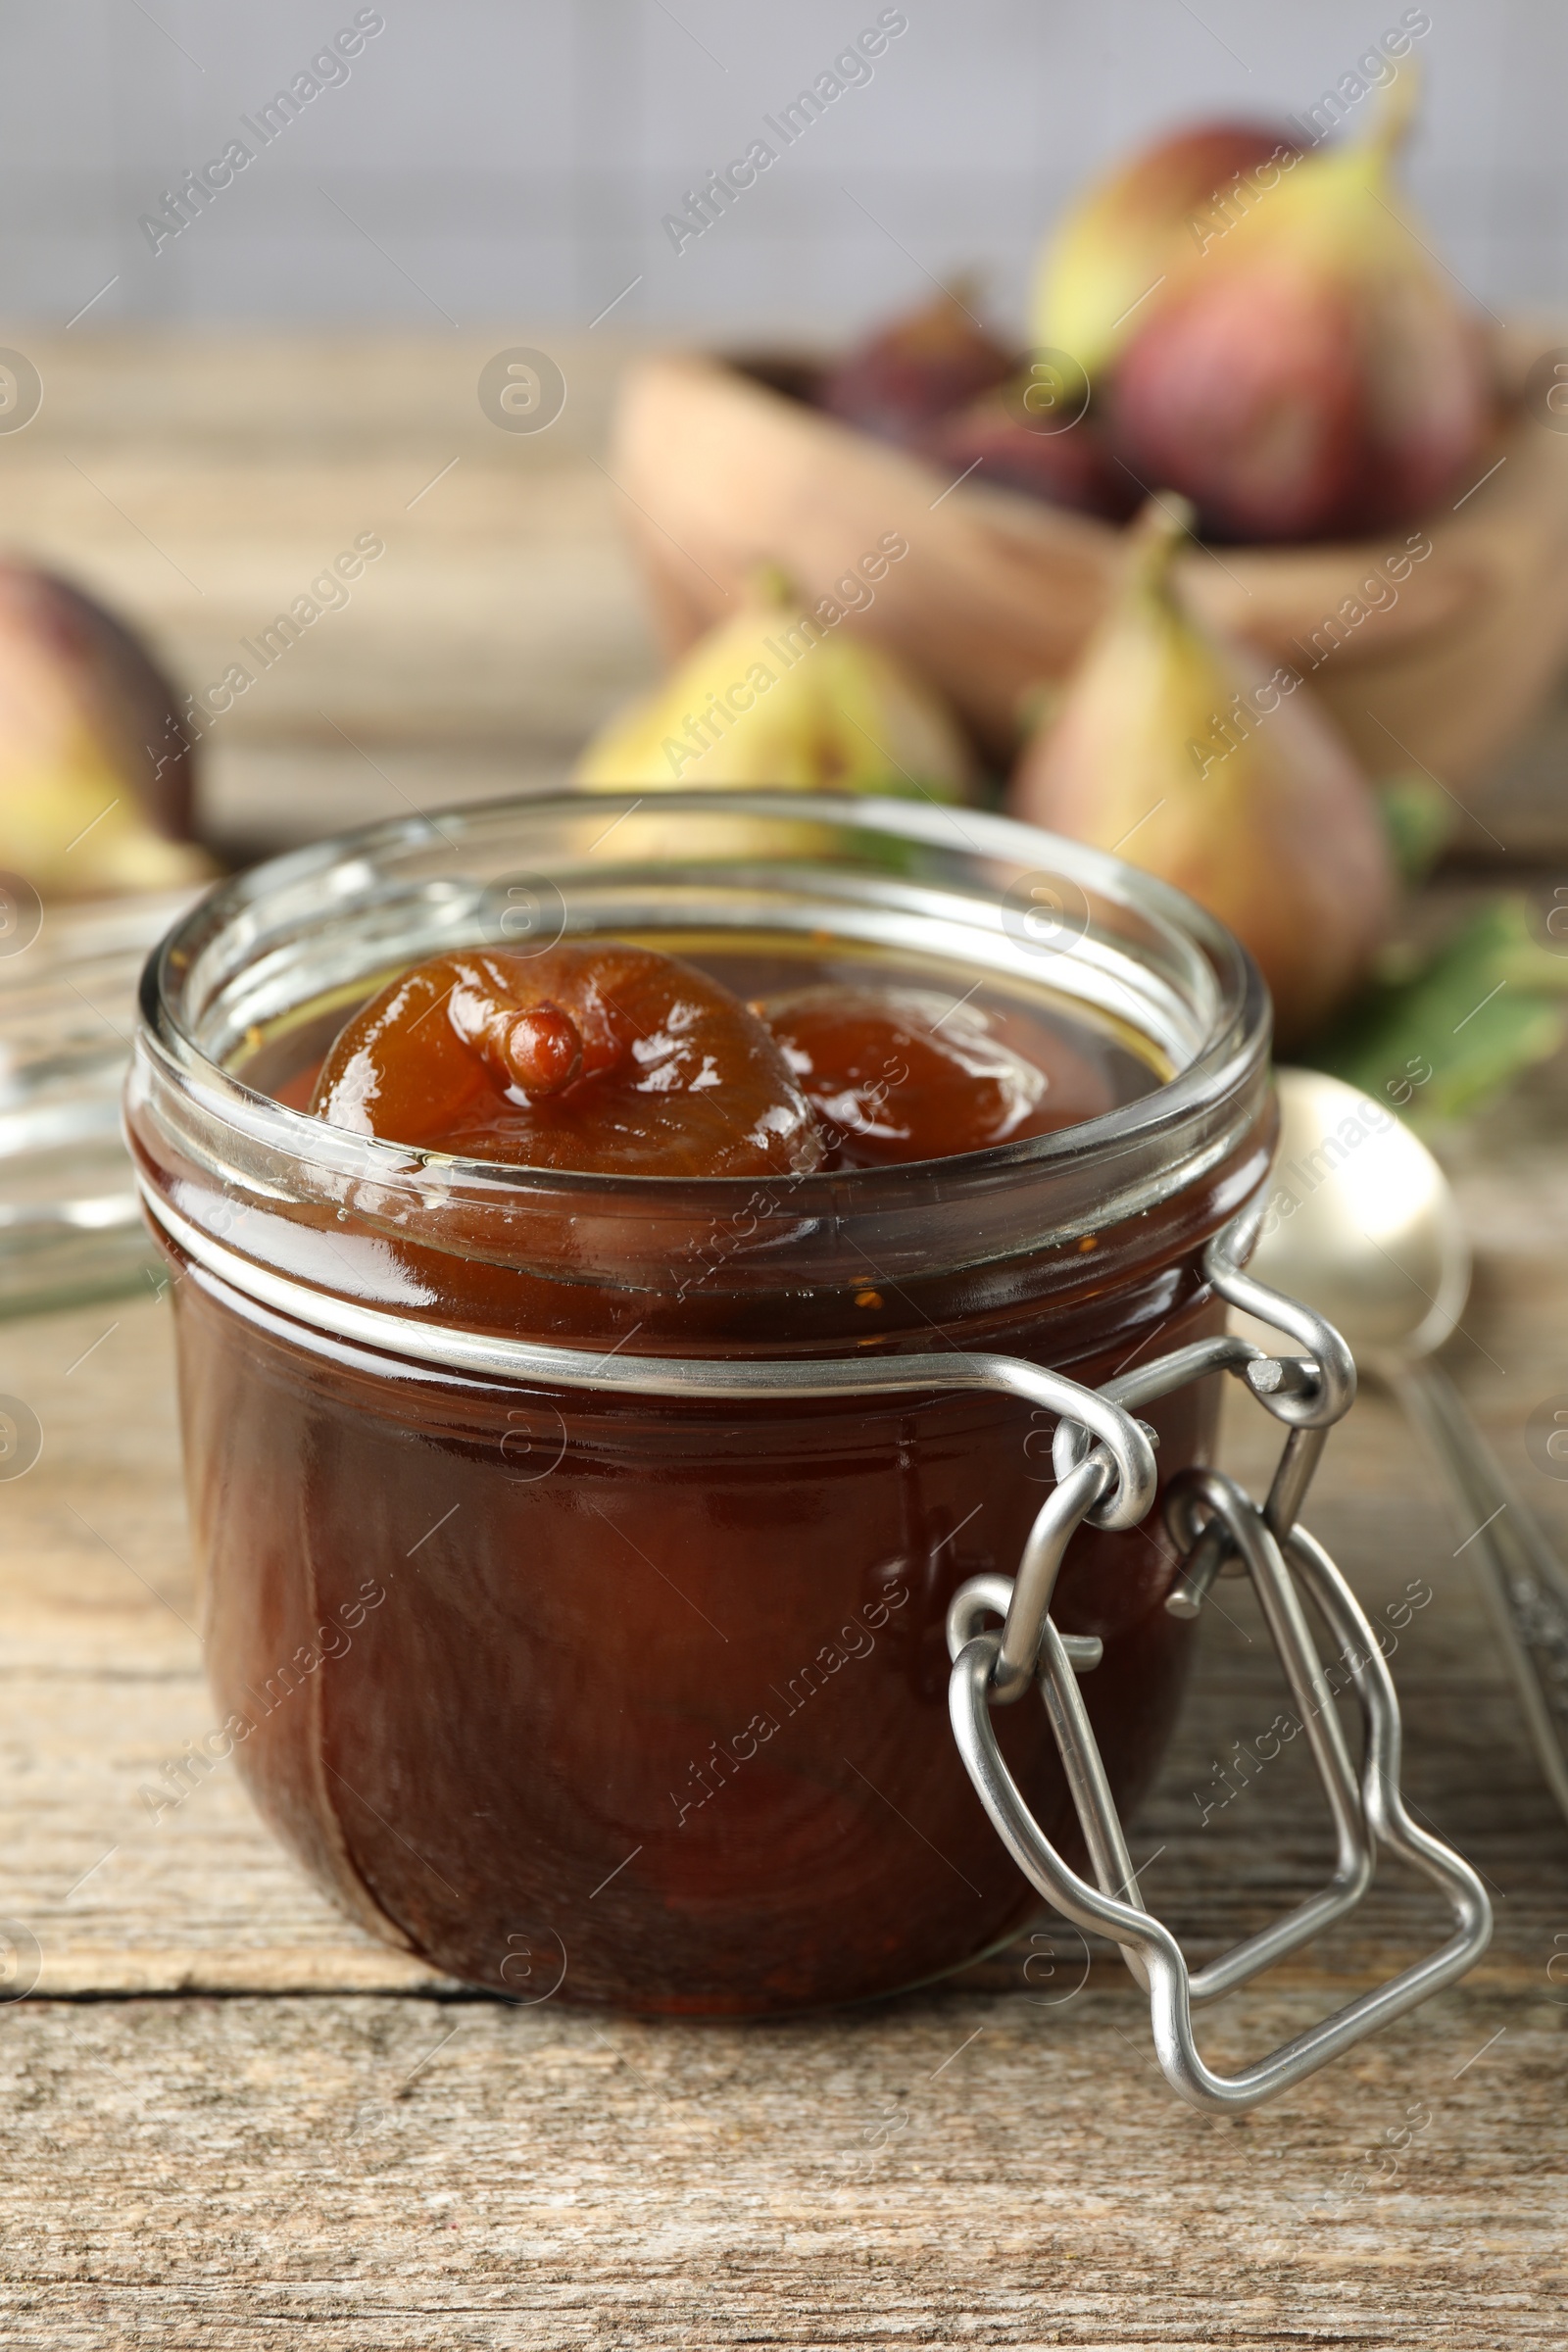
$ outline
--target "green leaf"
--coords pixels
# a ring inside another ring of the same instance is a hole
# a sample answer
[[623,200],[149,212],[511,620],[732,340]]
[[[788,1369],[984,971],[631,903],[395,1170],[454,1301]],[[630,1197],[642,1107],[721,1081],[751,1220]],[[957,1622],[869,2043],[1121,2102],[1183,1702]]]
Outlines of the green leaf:
[[1558,957],[1532,938],[1523,901],[1501,897],[1465,921],[1417,972],[1373,984],[1300,1058],[1397,1107],[1419,1127],[1475,1108],[1497,1094],[1524,1069],[1555,1053],[1568,1030],[1568,1012],[1551,999],[1568,991],[1568,956]]
[[1458,810],[1450,797],[1427,774],[1408,770],[1380,780],[1373,789],[1397,871],[1406,883],[1418,882],[1430,872],[1457,830]]
[[1568,904],[1556,899],[1538,924],[1532,924],[1524,899],[1515,898],[1499,903],[1506,909],[1504,934],[1500,944],[1497,969],[1512,985],[1546,995],[1568,994]]

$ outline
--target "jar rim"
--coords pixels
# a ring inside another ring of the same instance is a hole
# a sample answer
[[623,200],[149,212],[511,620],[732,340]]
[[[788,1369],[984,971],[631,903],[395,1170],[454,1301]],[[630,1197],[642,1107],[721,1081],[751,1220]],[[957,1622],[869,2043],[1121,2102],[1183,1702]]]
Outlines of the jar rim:
[[[901,1193],[941,1171],[943,1186],[1050,1171],[1135,1147],[1216,1106],[1258,1062],[1267,1046],[1271,1009],[1257,967],[1226,928],[1178,889],[1111,855],[1006,816],[913,800],[714,789],[637,793],[575,790],[513,796],[360,828],[283,854],[217,885],[177,921],[149,956],[142,977],[137,1054],[201,1100],[205,1113],[257,1147],[393,1193],[435,1185],[477,1201],[681,1201],[720,1204],[756,1188],[755,1176],[689,1178],[540,1168],[406,1146],[330,1125],[251,1086],[203,1041],[199,1021],[214,1000],[193,1006],[191,989],[205,976],[215,994],[231,978],[241,952],[266,955],[265,910],[285,901],[317,902],[323,922],[364,899],[373,876],[427,857],[437,841],[459,856],[518,820],[534,829],[603,813],[605,840],[639,808],[677,820],[807,827],[940,855],[957,853],[1002,875],[1051,876],[1146,929],[1170,963],[1183,966],[1201,1035],[1180,1067],[1149,1092],[1093,1118],[1053,1132],[939,1160],[782,1177],[797,1216],[833,1203],[867,1208],[890,1184]],[[1088,920],[1070,946],[1054,953],[1050,985],[1071,998],[1072,958],[1092,928]],[[1006,931],[1005,889],[997,889],[995,929]]]

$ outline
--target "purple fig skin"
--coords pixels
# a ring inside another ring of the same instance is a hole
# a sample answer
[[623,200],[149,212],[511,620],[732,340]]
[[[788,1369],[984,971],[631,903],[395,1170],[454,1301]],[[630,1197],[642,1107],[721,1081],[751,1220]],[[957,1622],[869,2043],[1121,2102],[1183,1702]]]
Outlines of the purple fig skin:
[[934,423],[1012,373],[1017,357],[977,324],[956,294],[945,292],[934,301],[885,325],[829,371],[819,388],[819,404],[842,420],[902,446],[917,446]]
[[1165,485],[1193,499],[1205,534],[1235,541],[1299,541],[1357,536],[1408,520],[1451,489],[1484,449],[1491,406],[1481,340],[1471,322],[1450,306],[1414,295],[1410,342],[1386,356],[1368,351],[1369,326],[1351,287],[1258,267],[1192,280],[1149,319],[1122,354],[1108,401],[1109,445],[1145,482]]
[[1248,203],[1255,194],[1261,170],[1300,154],[1299,142],[1282,125],[1255,120],[1220,119],[1179,131],[1146,149],[1081,196],[1041,256],[1034,306],[1035,340],[1042,346],[1067,348],[1097,383],[1105,375],[1136,323],[1143,297],[1199,250],[1206,224],[1226,218],[1217,208],[1232,199]]
[[1300,142],[1278,122],[1236,118],[1196,124],[1150,147],[1102,187],[1096,204],[1103,231],[1134,231],[1142,223],[1186,222],[1193,212],[1223,194],[1232,182],[1284,154],[1300,153]]
[[956,477],[974,467],[969,479],[976,485],[1009,488],[1113,521],[1125,521],[1141,503],[1141,492],[1129,473],[1111,459],[1092,411],[1060,432],[1043,433],[1030,428],[1016,413],[1010,385],[989,391],[936,427],[923,445],[932,462]]
[[103,748],[108,764],[133,791],[149,826],[167,839],[189,842],[195,834],[195,765],[192,741],[182,719],[176,690],[136,633],[77,587],[52,573],[14,560],[0,562],[0,630],[34,645],[37,659],[63,672],[88,729]]
[[1210,537],[1283,541],[1356,536],[1407,521],[1480,468],[1495,406],[1480,328],[1402,209],[1393,170],[1412,121],[1420,84],[1412,74],[1385,85],[1360,136],[1304,154],[1210,221],[1139,311],[1105,392],[1110,448],[1148,485],[1183,493]]

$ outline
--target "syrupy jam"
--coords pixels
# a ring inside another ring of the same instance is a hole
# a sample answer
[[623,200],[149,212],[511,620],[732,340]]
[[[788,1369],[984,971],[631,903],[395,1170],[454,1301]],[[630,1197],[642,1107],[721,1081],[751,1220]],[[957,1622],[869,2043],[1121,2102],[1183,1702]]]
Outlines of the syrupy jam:
[[402,975],[349,1022],[335,1041],[313,1093],[311,1109],[332,1124],[463,1156],[612,1175],[676,1178],[808,1174],[823,1157],[816,1122],[767,1024],[689,961],[624,943],[574,941],[529,956],[493,951],[440,957]]
[[[945,1613],[956,1586],[982,1570],[1010,1575],[1052,1479],[1050,1416],[995,1394],[730,1399],[626,1394],[437,1370],[255,1303],[184,1261],[175,1294],[187,1459],[215,1690],[240,1768],[269,1822],[373,1932],[496,1993],[701,2014],[772,2011],[876,1994],[952,1969],[1017,1932],[1038,1901],[989,1829],[948,1730]],[[247,1083],[333,1127],[477,1163],[472,1180],[421,1159],[407,1182],[339,1183],[336,1206],[258,1200],[211,1230],[238,1251],[438,1323],[598,1350],[756,1358],[1000,1349],[1091,1382],[1219,1326],[1199,1266],[1203,1242],[1256,1181],[1268,1147],[1262,1110],[1183,1188],[1122,1218],[1032,1243],[998,1208],[1031,1143],[1155,1095],[1168,1073],[1131,1031],[1041,987],[1008,989],[931,958],[686,936],[679,988],[639,943],[573,943],[517,966],[461,952],[278,1024],[239,1064]],[[1156,1508],[1134,1533],[1080,1531],[1058,1584],[1056,1622],[1106,1644],[1084,1690],[1119,1801],[1135,1803],[1167,1739],[1183,1682],[1187,1630],[1161,1607],[1174,1568]],[[997,1712],[1002,1749],[1048,1834],[1080,1850],[1045,1711],[1032,1699]],[[1204,1456],[1213,1430],[1211,1382],[1151,1407],[1163,1477]],[[962,1250],[910,1263],[896,1219],[909,1200],[973,1218]],[[132,1139],[170,1199],[204,1199],[132,1110]],[[556,1170],[550,1195],[485,1191],[484,1164]],[[694,1017],[671,1043],[670,1004],[692,1002]]]
[[326,1122],[399,1143],[516,1165],[664,1178],[765,1176],[938,1160],[1044,1135],[1103,1114],[1132,1094],[1131,1074],[1047,1023],[927,989],[819,984],[745,1002],[685,958],[619,942],[568,942],[532,956],[492,951],[439,957],[398,976],[342,1027],[313,1082],[308,1107]]

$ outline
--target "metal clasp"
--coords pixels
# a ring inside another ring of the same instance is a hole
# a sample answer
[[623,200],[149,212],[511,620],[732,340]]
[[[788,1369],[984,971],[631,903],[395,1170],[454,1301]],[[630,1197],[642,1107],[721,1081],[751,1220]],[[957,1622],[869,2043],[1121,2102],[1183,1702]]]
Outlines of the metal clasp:
[[[1271,1356],[1236,1336],[1179,1349],[1095,1392],[1098,1444],[1085,1424],[1062,1420],[1055,1438],[1056,1484],[1038,1516],[1014,1577],[976,1576],[956,1593],[949,1612],[950,1712],[958,1748],[993,1824],[1022,1872],[1076,1927],[1111,1936],[1149,1999],[1157,2057],[1171,2087],[1199,2109],[1235,2113],[1275,2095],[1464,1973],[1488,1947],[1492,1911],[1478,1875],[1457,1854],[1409,1819],[1399,1789],[1401,1726],[1394,1684],[1372,1629],[1343,1575],[1298,1518],[1328,1431],[1354,1399],[1354,1360],[1334,1327],[1242,1270],[1255,1210],[1214,1237],[1204,1268],[1219,1296],[1302,1345],[1305,1356]],[[1132,1409],[1221,1368],[1237,1373],[1289,1433],[1266,1502],[1259,1508],[1233,1480],[1201,1468],[1181,1473],[1167,1493],[1166,1517],[1184,1563],[1165,1604],[1175,1615],[1196,1616],[1222,1567],[1250,1576],[1319,1773],[1336,1834],[1336,1866],[1326,1886],[1269,1927],[1194,1973],[1173,1936],[1145,1906],[1077,1677],[1100,1663],[1100,1642],[1060,1635],[1049,1610],[1066,1545],[1080,1524],[1127,1525],[1117,1462],[1132,1450],[1104,1428],[1103,1406],[1116,1407],[1146,1442],[1153,1435],[1131,1418]],[[1445,1891],[1454,1913],[1455,1931],[1442,1947],[1234,2077],[1215,2074],[1197,2050],[1191,2011],[1231,1991],[1356,1907],[1372,1883],[1379,1848],[1409,1862]],[[993,1706],[1016,1702],[1038,1679],[1097,1883],[1076,1874],[1042,1833],[1003,1758],[989,1716]],[[1355,1688],[1364,1726],[1360,1768],[1352,1764],[1305,1611],[1303,1592],[1325,1624]],[[981,1630],[986,1615],[1001,1616],[1002,1629]]]

